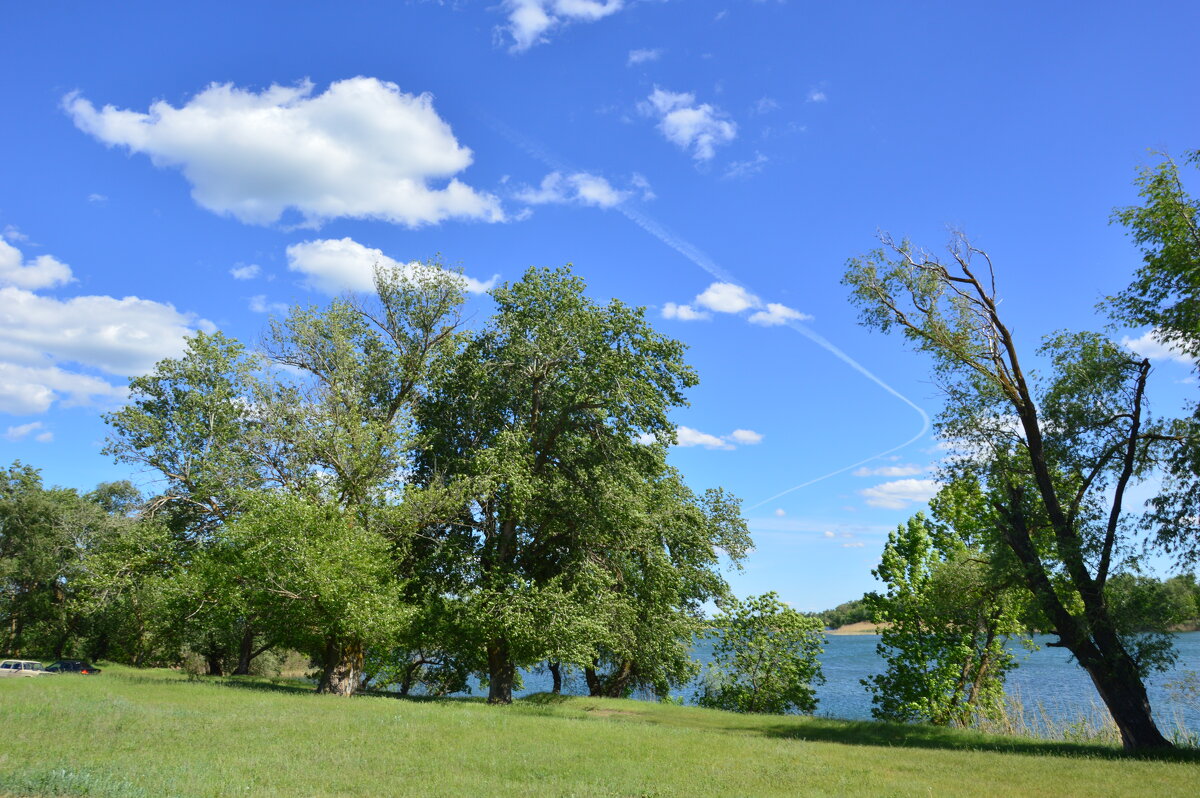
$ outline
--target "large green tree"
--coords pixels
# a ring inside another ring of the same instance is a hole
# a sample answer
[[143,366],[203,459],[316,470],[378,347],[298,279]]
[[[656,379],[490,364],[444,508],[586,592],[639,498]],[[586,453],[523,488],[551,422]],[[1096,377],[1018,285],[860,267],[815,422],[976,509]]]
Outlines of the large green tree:
[[675,433],[667,411],[685,403],[683,393],[696,379],[682,359],[683,345],[653,331],[641,310],[615,300],[600,306],[585,296],[583,282],[568,270],[530,269],[521,280],[495,289],[496,315],[468,342],[422,408],[421,421],[427,441],[419,460],[423,484],[470,484],[472,488],[457,517],[430,531],[443,558],[447,589],[469,605],[467,616],[486,653],[490,702],[509,703],[519,666],[549,660],[590,666],[598,646],[612,633],[611,614],[620,610],[621,598],[613,589],[619,571],[604,553],[626,549],[644,521],[639,495],[662,471],[662,444],[639,444],[640,437],[669,441]]
[[939,422],[942,434],[963,448],[957,465],[978,475],[990,498],[990,517],[1051,628],[1090,676],[1119,729],[1126,748],[1169,747],[1153,719],[1142,677],[1153,662],[1137,656],[1115,622],[1103,587],[1119,568],[1129,543],[1125,493],[1129,485],[1180,442],[1146,417],[1146,391],[1150,362],[1131,357],[1123,348],[1095,334],[1058,335],[1047,340],[1041,352],[1048,366],[1042,379],[1032,380],[1022,365],[1024,354],[1002,318],[990,259],[961,236],[952,243],[947,264],[908,243],[883,237],[884,248],[850,261],[845,279],[863,310],[863,322],[886,331],[896,330],[934,361],[935,376],[948,394]]

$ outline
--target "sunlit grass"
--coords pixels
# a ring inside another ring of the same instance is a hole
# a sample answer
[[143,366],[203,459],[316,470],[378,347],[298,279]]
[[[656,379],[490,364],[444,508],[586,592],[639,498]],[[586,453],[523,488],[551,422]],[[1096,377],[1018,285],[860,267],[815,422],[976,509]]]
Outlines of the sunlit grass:
[[1194,795],[1200,770],[1189,756],[1154,761],[1131,759],[1110,746],[1057,743],[925,727],[793,717],[752,716],[634,701],[536,696],[509,707],[489,707],[472,700],[408,701],[385,697],[336,698],[316,695],[296,683],[233,679],[192,681],[170,671],[138,671],[112,666],[100,676],[4,680],[0,694],[0,795],[174,796],[621,795],[649,796],[892,795]]

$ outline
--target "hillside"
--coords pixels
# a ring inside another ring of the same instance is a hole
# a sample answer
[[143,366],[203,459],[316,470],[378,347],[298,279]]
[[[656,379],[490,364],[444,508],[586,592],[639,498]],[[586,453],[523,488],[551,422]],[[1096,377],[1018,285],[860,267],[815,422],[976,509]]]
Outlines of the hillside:
[[120,798],[143,796],[649,795],[656,796],[1035,795],[1050,792],[1060,796],[1194,795],[1196,764],[1182,753],[1175,761],[1135,760],[1109,748],[994,737],[924,727],[845,722],[819,718],[752,716],[634,701],[536,696],[507,707],[490,707],[474,700],[413,701],[382,697],[339,698],[316,695],[296,683],[225,679],[193,681],[170,671],[138,671],[112,665],[101,676],[8,680],[0,685],[0,722],[12,732],[0,747],[0,795],[80,795]]

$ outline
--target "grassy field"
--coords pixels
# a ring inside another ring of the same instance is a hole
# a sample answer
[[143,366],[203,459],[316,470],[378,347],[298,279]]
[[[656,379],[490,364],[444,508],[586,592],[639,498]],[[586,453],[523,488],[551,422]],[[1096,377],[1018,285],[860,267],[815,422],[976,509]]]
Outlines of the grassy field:
[[509,707],[490,707],[473,700],[416,701],[384,697],[332,698],[291,683],[249,679],[189,679],[171,671],[139,671],[111,665],[98,677],[61,676],[0,680],[0,795],[154,796],[777,796],[1018,796],[1197,795],[1200,759],[1184,753],[1167,760],[1132,759],[1110,748],[1028,740],[930,728],[795,717],[751,716],[633,701],[536,696]]

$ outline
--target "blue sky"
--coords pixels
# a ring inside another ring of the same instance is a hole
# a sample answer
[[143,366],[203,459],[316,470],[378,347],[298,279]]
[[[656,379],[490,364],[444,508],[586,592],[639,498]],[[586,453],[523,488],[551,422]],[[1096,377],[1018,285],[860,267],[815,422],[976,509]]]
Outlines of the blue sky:
[[[359,287],[375,260],[411,261],[439,253],[473,279],[473,289],[516,278],[530,265],[574,264],[594,295],[646,306],[657,328],[688,343],[702,382],[676,417],[682,436],[671,457],[695,488],[723,485],[744,499],[757,550],[732,582],[741,595],[772,589],[800,608],[819,609],[862,594],[888,530],[923,505],[939,452],[921,417],[940,406],[925,364],[894,341],[862,330],[839,282],[847,258],[871,248],[878,229],[940,248],[952,227],[967,231],[996,261],[1005,311],[1028,348],[1055,328],[1099,328],[1095,304],[1125,285],[1139,257],[1122,230],[1107,223],[1113,207],[1137,201],[1131,179],[1156,149],[1177,153],[1198,146],[1196,3],[808,3],[761,0],[463,0],[459,2],[234,3],[8,4],[0,53],[0,152],[0,461],[20,460],[41,467],[48,482],[78,487],[134,475],[98,453],[106,432],[98,414],[120,403],[126,378],[177,352],[189,330],[218,328],[252,343],[273,311]],[[1176,405],[1189,391],[1189,365],[1145,345],[1155,358],[1160,407]],[[489,300],[480,292],[470,302],[475,319],[487,317]],[[1116,332],[1144,343],[1144,329]]]

